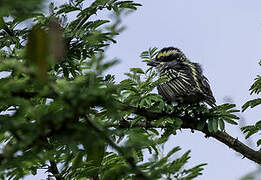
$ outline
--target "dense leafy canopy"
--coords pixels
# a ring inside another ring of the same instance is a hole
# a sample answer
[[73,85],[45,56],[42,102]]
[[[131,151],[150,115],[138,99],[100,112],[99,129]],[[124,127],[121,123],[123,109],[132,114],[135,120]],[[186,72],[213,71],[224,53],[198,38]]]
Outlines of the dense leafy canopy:
[[[130,68],[130,72],[126,73],[126,79],[118,83],[114,79],[114,75],[104,73],[119,61],[105,59],[106,48],[117,41],[113,40],[123,29],[120,24],[122,16],[127,12],[135,10],[140,4],[130,1],[106,0],[97,0],[87,4],[84,0],[71,0],[57,8],[54,3],[49,3],[49,13],[43,13],[41,0],[30,0],[26,1],[14,0],[10,4],[2,0],[0,4],[0,70],[1,74],[0,85],[0,138],[1,142],[0,165],[0,178],[19,179],[29,174],[35,175],[39,169],[46,169],[49,178],[64,179],[84,179],[89,178],[98,179],[192,179],[201,174],[203,164],[198,165],[191,168],[183,168],[189,158],[189,151],[180,156],[174,154],[181,149],[176,146],[164,156],[160,148],[168,139],[170,135],[174,134],[181,128],[190,128],[207,132],[208,134],[225,131],[225,123],[237,124],[238,117],[233,113],[238,112],[233,104],[224,104],[210,110],[204,105],[191,106],[173,105],[166,104],[160,95],[151,92],[158,84],[166,80],[158,79],[155,71],[151,69]],[[141,53],[141,60],[147,62],[154,58],[157,52],[157,48],[152,48]],[[243,129],[249,136],[259,131],[261,126],[259,121],[255,126],[248,126]],[[258,78],[252,88],[253,92],[258,93],[260,89],[260,78]],[[261,104],[260,99],[247,102],[244,108]],[[114,14],[100,19],[100,11],[106,14]]]

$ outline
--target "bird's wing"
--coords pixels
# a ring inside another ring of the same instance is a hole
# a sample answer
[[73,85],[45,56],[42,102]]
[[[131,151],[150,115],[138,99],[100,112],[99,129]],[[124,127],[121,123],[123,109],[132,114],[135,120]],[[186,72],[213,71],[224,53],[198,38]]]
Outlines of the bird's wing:
[[168,78],[167,82],[163,83],[158,86],[158,90],[159,94],[163,96],[166,100],[171,101],[177,101],[177,99],[184,97],[195,97],[199,96],[199,98],[203,101],[204,101],[212,107],[215,107],[215,98],[214,98],[208,82],[207,78],[203,75],[202,70],[199,64],[190,62],[189,61],[187,62],[180,63],[176,62],[171,62],[164,67],[161,72],[161,76],[164,76]]
[[196,63],[192,63],[192,66],[194,66],[194,68],[196,72],[197,73],[194,73],[198,83],[197,86],[198,88],[205,98],[205,100],[210,106],[214,107],[215,105],[216,100],[215,99],[211,90],[208,79],[204,76],[201,68],[199,64]]
[[201,83],[203,87],[204,94],[206,97],[206,101],[211,107],[215,107],[216,106],[215,102],[216,104],[216,101],[211,90],[209,83],[207,78],[202,74]]
[[167,82],[160,84],[157,89],[158,89],[159,94],[163,96],[166,99],[170,101],[174,101],[179,97],[191,95],[194,95],[199,90],[195,89],[196,85],[193,78],[189,72],[188,74],[188,70],[187,67],[180,64],[174,63],[170,64],[168,64],[165,69],[161,71],[161,76],[164,76],[168,78]]

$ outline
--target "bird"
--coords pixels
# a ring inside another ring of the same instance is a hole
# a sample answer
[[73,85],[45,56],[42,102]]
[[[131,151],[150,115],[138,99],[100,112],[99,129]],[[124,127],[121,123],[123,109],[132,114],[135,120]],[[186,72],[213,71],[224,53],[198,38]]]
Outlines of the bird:
[[146,64],[149,66],[155,67],[160,77],[166,78],[166,81],[162,83],[157,86],[158,94],[162,96],[164,100],[170,103],[174,102],[180,104],[178,103],[189,104],[198,104],[202,102],[207,104],[213,108],[216,107],[216,101],[211,90],[208,79],[204,76],[200,64],[190,61],[180,49],[175,47],[165,47],[158,52],[155,58],[151,61]]

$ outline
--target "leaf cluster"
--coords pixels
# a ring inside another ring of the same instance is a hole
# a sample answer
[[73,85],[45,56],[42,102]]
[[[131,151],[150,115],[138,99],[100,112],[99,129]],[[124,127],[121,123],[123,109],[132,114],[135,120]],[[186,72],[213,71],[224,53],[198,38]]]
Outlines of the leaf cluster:
[[[22,3],[17,1],[5,5],[1,0],[0,29],[0,70],[1,74],[0,85],[0,139],[1,143],[0,164],[0,179],[20,179],[29,174],[34,175],[41,169],[45,170],[49,178],[64,179],[84,179],[89,178],[98,179],[116,179],[120,178],[131,179],[157,179],[166,177],[180,179],[191,179],[201,174],[202,169],[201,165],[188,169],[184,167],[189,157],[189,152],[177,158],[172,156],[180,148],[175,148],[164,157],[161,157],[159,147],[168,139],[162,137],[157,128],[137,127],[139,123],[146,122],[146,118],[133,112],[129,109],[124,109],[122,105],[133,106],[159,112],[163,110],[171,111],[172,106],[167,106],[159,95],[150,92],[160,83],[165,81],[161,79],[154,81],[156,74],[151,69],[145,72],[138,68],[132,68],[130,73],[125,74],[129,77],[120,83],[116,83],[112,74],[105,75],[106,70],[116,64],[117,60],[106,60],[105,55],[106,47],[115,42],[114,37],[122,31],[120,23],[122,15],[127,11],[136,9],[140,4],[130,1],[104,0],[97,0],[87,5],[84,0],[72,0],[58,7],[52,1],[49,6],[49,13],[44,13],[41,9],[41,1],[27,1]],[[176,129],[180,128],[181,120],[173,118],[156,122],[158,125],[169,124]],[[115,18],[99,19],[98,12],[113,12]],[[154,47],[148,55],[153,58],[156,51]],[[68,20],[69,13],[75,13],[76,17]],[[123,123],[130,123],[128,128],[123,127]],[[149,155],[145,157],[147,151]]]
[[[259,121],[258,121],[253,125],[248,125],[241,128],[242,132],[246,134],[246,138],[248,138],[253,135],[256,134],[260,133],[261,127],[261,122]],[[261,91],[261,77],[258,75],[254,82],[250,88],[250,90],[249,88],[250,94],[254,94],[259,95],[259,94]],[[261,99],[259,98],[255,98],[257,99],[250,100],[245,103],[242,107],[242,111],[244,112],[246,110],[250,108],[254,108],[260,105],[261,103]],[[261,139],[259,138],[256,143],[258,147],[261,143]]]

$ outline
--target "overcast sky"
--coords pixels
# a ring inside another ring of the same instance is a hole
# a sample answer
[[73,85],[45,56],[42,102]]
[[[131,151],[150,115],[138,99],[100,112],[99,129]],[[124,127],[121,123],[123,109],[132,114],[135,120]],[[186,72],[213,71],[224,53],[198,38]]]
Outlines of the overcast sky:
[[[120,80],[124,78],[124,74],[130,67],[136,67],[147,68],[145,64],[141,62],[139,56],[141,52],[155,46],[161,48],[168,46],[174,46],[182,49],[191,61],[200,63],[204,69],[204,73],[209,79],[213,92],[218,104],[222,104],[224,97],[228,96],[232,98],[240,109],[245,101],[255,97],[250,95],[248,90],[254,79],[260,72],[260,68],[258,64],[261,54],[261,0],[255,0],[248,1],[244,0],[218,0],[214,1],[204,0],[138,0],[143,6],[122,21],[128,27],[117,39],[118,43],[111,46],[107,53],[108,58],[116,57],[121,59],[121,63],[110,70],[110,73],[115,74],[117,79]],[[189,166],[201,163],[208,163],[203,173],[197,180],[218,180],[223,179],[236,180],[247,173],[256,169],[256,165],[249,160],[236,153],[231,149],[219,142],[211,138],[206,139],[202,133],[192,133],[183,129],[177,136],[172,136],[169,140],[165,147],[166,152],[176,146],[180,146],[183,152],[192,149]],[[259,113],[261,108],[253,110],[248,110],[241,115],[245,117],[246,124],[250,124],[260,119]],[[226,131],[240,140],[244,141],[244,137],[240,131],[238,126],[227,126]],[[31,176],[25,179],[39,179]]]

